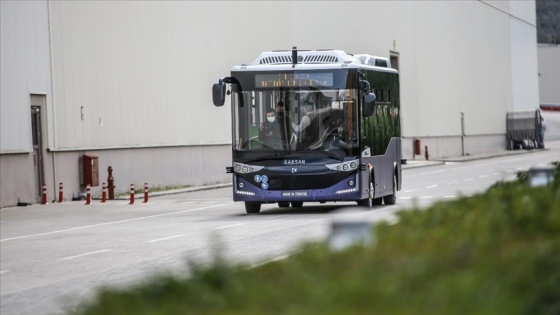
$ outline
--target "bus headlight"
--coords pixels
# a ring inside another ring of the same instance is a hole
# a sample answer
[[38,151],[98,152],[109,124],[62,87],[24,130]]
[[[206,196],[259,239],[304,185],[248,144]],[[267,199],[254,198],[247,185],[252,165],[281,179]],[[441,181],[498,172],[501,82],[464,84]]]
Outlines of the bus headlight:
[[256,172],[261,170],[265,167],[264,166],[252,165],[248,165],[234,162],[233,165],[234,169],[236,173],[244,174]]
[[357,191],[357,188],[353,188],[349,189],[345,189],[336,191],[335,194],[342,194],[353,193]]
[[344,171],[351,171],[357,169],[359,164],[358,161],[359,160],[351,160],[353,161],[348,161],[340,163],[334,164],[330,164],[324,165],[328,168],[332,170],[339,171],[343,170]]
[[245,185],[244,182],[240,181],[237,183],[237,187],[238,188],[234,189],[234,193],[240,195],[251,196],[255,196],[255,193],[250,191],[246,191],[242,189],[246,186]]

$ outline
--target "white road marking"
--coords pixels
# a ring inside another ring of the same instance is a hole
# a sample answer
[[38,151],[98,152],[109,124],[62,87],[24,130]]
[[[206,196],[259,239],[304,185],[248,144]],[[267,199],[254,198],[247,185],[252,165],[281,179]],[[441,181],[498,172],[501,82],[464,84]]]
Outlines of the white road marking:
[[434,198],[434,196],[423,196],[419,199],[430,199]]
[[113,251],[112,249],[104,249],[106,250],[102,250],[91,252],[86,253],[78,255],[70,256],[58,259],[61,260],[69,260],[83,257],[96,254]]
[[456,198],[456,196],[454,195],[448,195],[446,196],[442,197],[444,198]]
[[0,274],[4,274],[12,271],[10,270],[0,270]]
[[183,213],[202,210],[229,205],[232,203],[228,203],[226,204],[222,204],[192,209],[173,212],[153,215],[146,216],[128,219],[108,222],[97,224],[82,226],[66,229],[36,234],[27,235],[23,236],[1,239],[0,242],[10,241],[15,240],[28,238],[48,235],[67,232],[95,227],[103,226],[134,221],[146,219]]
[[409,189],[411,190],[401,191],[404,193],[408,193],[416,191],[418,189]]
[[283,255],[270,259],[251,265],[252,268],[258,267],[265,264],[277,261],[283,260],[291,256],[291,254],[286,254],[284,255]]
[[216,227],[212,229],[216,230],[223,229],[231,227],[238,226],[246,224],[247,223],[235,223],[237,224],[233,224],[222,226]]
[[474,179],[472,178],[468,178],[464,179],[464,181],[471,181]]
[[275,215],[277,216],[265,217],[268,219],[273,219],[284,216],[286,215]]
[[156,239],[152,240],[146,241],[146,243],[152,243],[161,241],[168,240],[184,236],[185,235],[174,235],[176,236],[171,236],[163,238]]
[[404,199],[402,200],[414,198],[411,196],[401,196],[397,198],[400,199]]
[[483,175],[479,176],[479,178],[485,178],[489,176],[487,175]]
[[436,184],[437,185],[431,185],[424,188],[429,189],[434,188],[440,186]]
[[448,185],[456,184],[459,182],[457,181],[452,181],[445,183]]

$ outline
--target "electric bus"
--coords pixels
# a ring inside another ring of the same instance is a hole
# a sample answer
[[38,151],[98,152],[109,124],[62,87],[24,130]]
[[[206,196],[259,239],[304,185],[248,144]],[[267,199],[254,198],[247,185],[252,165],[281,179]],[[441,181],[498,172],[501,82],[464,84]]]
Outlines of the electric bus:
[[390,67],[390,61],[386,58],[364,55],[352,55],[340,50],[297,50],[294,46],[293,50],[264,52],[252,63],[233,67],[229,76],[221,78],[212,88],[214,106],[223,106],[229,94],[231,105],[232,131],[232,165],[225,168],[233,177],[233,200],[245,203],[246,213],[260,213],[262,203],[277,203],[279,207],[299,207],[308,202],[354,202],[367,208],[384,203],[390,205],[396,203],[396,192],[401,188],[401,155],[399,85],[398,72]]

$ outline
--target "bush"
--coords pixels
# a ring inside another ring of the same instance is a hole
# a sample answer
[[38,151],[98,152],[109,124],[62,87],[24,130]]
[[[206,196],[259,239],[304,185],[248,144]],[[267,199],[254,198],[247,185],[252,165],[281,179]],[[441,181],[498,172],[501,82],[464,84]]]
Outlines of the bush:
[[374,228],[378,244],[370,247],[356,246],[341,252],[330,252],[325,244],[308,244],[297,254],[285,260],[266,264],[255,268],[231,265],[219,260],[209,267],[195,267],[190,277],[181,278],[162,276],[130,289],[122,291],[105,289],[99,293],[95,302],[80,309],[76,314],[368,314],[560,314],[560,173],[558,165],[554,184],[547,187],[531,188],[523,181],[498,183],[482,194],[449,202],[438,203],[426,210],[415,209],[399,212],[399,223],[395,225],[379,224]]

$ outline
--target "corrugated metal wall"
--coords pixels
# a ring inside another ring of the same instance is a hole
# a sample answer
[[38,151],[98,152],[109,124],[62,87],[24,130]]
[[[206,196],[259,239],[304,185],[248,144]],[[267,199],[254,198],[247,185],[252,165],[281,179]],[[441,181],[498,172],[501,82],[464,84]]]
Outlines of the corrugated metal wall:
[[[123,147],[229,142],[229,112],[211,107],[209,87],[233,65],[251,61],[261,50],[288,49],[294,44],[302,48],[339,48],[352,52],[363,52],[387,55],[392,50],[400,51],[404,136],[447,136],[460,134],[460,113],[465,112],[467,133],[473,135],[504,133],[504,111],[536,104],[537,73],[536,62],[522,62],[522,55],[536,56],[536,48],[526,45],[527,35],[535,31],[534,14],[523,14],[528,9],[534,11],[534,5],[504,2],[412,2],[399,3],[379,2],[124,2],[51,2],[52,37],[56,115],[57,149]],[[438,125],[438,121],[457,122]]]
[[[229,114],[227,110],[215,110],[209,101],[211,83],[219,78],[216,74],[207,72],[217,54],[228,48],[219,45],[220,37],[219,26],[204,22],[196,3],[170,2],[70,2],[62,1],[51,3],[53,61],[56,113],[57,149],[134,147],[172,145],[213,144],[230,142]],[[204,38],[214,38],[215,45],[208,44]],[[223,68],[225,75],[229,66]]]
[[0,19],[1,23],[0,46],[1,51],[0,56],[0,83],[0,153],[13,153],[32,152],[31,133],[31,120],[30,93],[51,95],[50,70],[47,2],[22,2],[0,1]]

